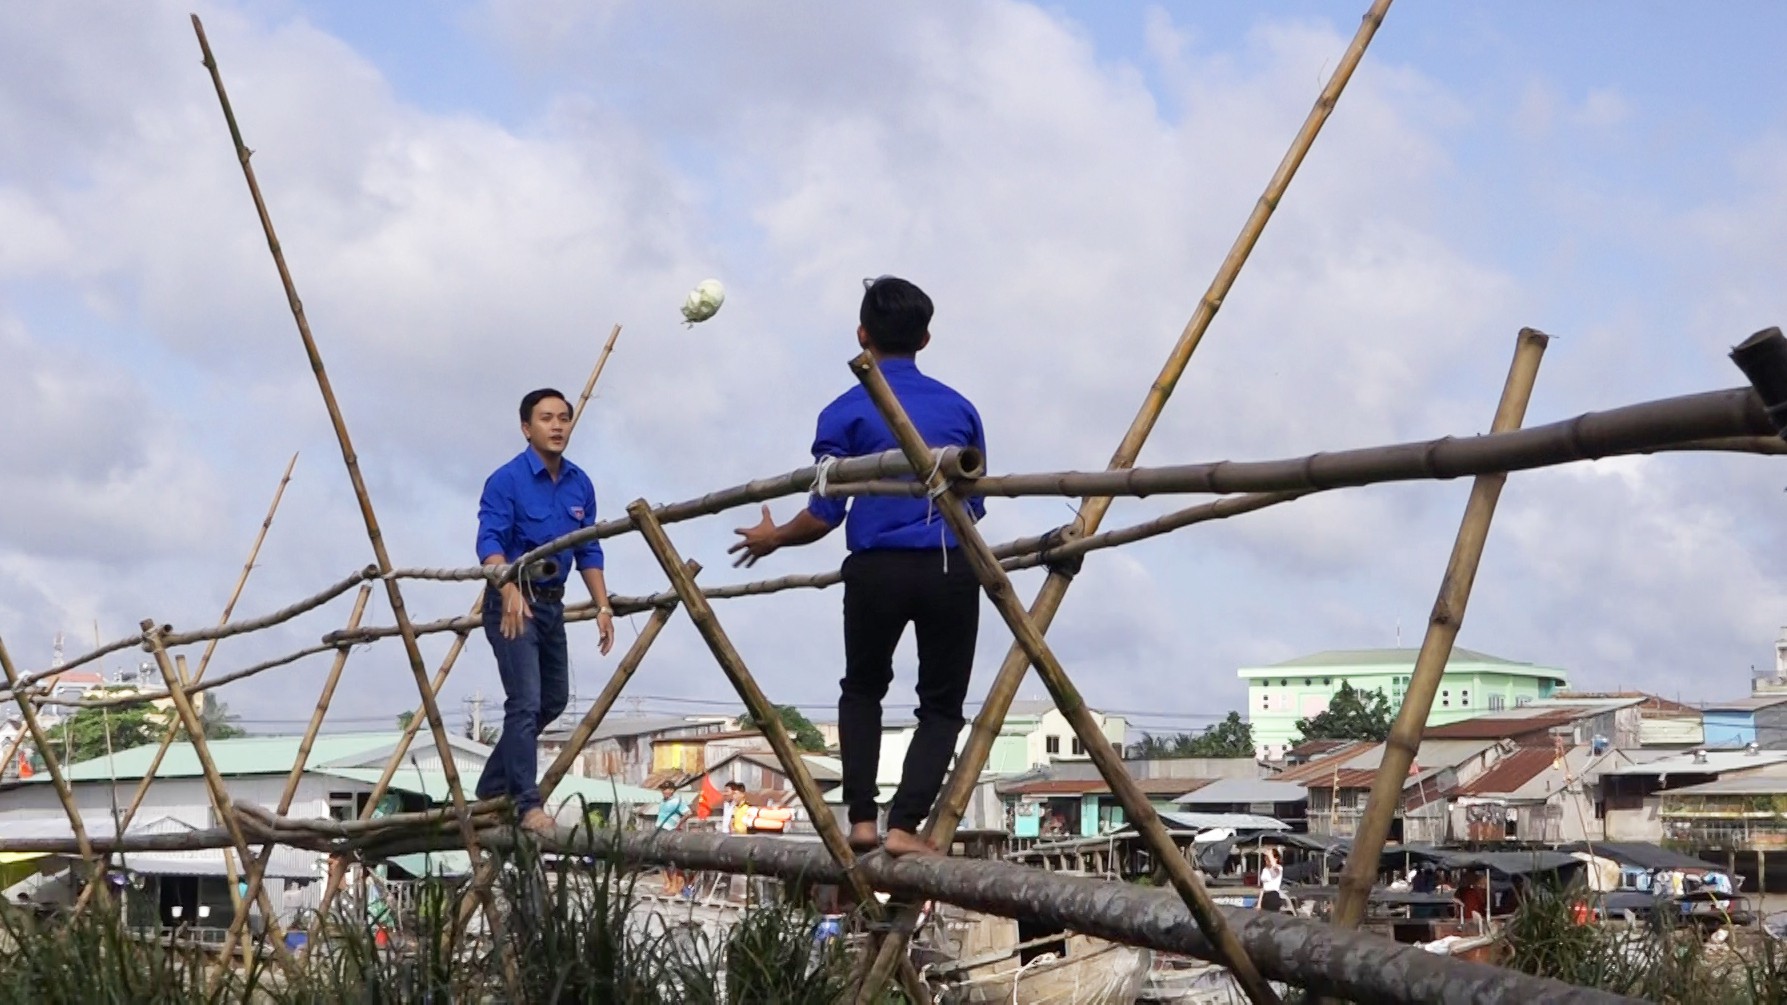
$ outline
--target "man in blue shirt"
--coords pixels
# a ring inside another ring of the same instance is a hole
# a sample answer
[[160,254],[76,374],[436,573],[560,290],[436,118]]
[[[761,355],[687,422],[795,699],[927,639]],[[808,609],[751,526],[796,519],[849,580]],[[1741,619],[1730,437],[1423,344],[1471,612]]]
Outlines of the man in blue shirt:
[[[850,845],[862,851],[877,845],[877,778],[882,723],[881,703],[893,678],[892,657],[908,623],[914,627],[918,647],[917,728],[905,757],[900,784],[888,808],[885,848],[890,854],[937,854],[937,849],[917,835],[920,822],[929,814],[951,760],[960,730],[978,628],[979,584],[940,513],[924,498],[869,496],[846,499],[815,496],[793,520],[778,526],[765,505],[759,525],[738,530],[742,539],[729,550],[742,553],[737,564],[750,565],[781,547],[813,543],[844,522],[849,555],[842,568],[846,667],[839,704],[842,792],[851,820]],[[929,343],[933,303],[921,289],[906,280],[885,276],[865,283],[857,342],[871,353],[928,445],[985,447],[984,429],[975,407],[958,392],[918,371],[913,357]],[[814,458],[863,456],[897,448],[897,442],[862,386],[852,387],[820,414],[813,450]],[[967,501],[976,520],[985,513],[982,499]]]
[[[476,786],[480,800],[508,794],[522,826],[540,833],[550,832],[553,822],[543,810],[537,782],[537,733],[562,713],[568,702],[569,670],[563,611],[564,589],[573,557],[599,613],[600,652],[606,656],[613,644],[613,623],[605,582],[603,548],[594,540],[551,556],[557,567],[551,576],[507,582],[500,590],[486,590],[482,608],[483,627],[495,656],[506,696],[502,734]],[[571,430],[571,406],[559,391],[541,388],[526,395],[520,405],[521,430],[529,447],[494,472],[485,483],[479,505],[478,554],[483,565],[506,565],[533,549],[595,522],[596,504],[593,485],[585,472],[562,455]]]

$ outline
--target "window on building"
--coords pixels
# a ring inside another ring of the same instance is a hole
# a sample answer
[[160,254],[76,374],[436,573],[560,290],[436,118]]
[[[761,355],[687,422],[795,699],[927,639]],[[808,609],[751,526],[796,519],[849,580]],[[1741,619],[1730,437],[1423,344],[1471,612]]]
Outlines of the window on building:
[[1332,686],[1332,682],[1331,678],[1325,677],[1323,679],[1323,686]]
[[1505,698],[1501,695],[1490,695],[1487,700],[1488,709],[1492,711],[1498,711],[1505,709]]
[[1261,694],[1261,709],[1270,709],[1270,695],[1266,694]]
[[1045,737],[1045,749],[1046,753],[1054,755],[1059,755],[1060,751],[1060,737],[1053,735]]
[[328,811],[331,818],[336,820],[347,821],[357,819],[357,801],[354,792],[330,791],[328,795]]
[[1304,687],[1312,686],[1312,678],[1304,678]]
[[1280,679],[1280,686],[1282,687],[1289,686],[1289,679]]
[[1470,694],[1468,690],[1461,690],[1460,701],[1461,707],[1470,707]]
[[1534,699],[1530,696],[1517,696],[1515,702],[1516,707],[1521,707],[1530,703]]
[[1085,749],[1081,740],[1076,735],[1071,742],[1071,753],[1076,756],[1080,756],[1085,754]]

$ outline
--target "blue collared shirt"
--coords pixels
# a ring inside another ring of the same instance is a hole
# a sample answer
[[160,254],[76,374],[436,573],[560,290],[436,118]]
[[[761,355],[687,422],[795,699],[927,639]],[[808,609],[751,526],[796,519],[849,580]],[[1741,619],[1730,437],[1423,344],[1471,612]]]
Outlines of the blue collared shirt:
[[[956,539],[930,501],[921,497],[864,496],[851,498],[811,496],[807,511],[834,527],[847,519],[846,543],[849,550],[895,549],[908,550],[956,546]],[[921,374],[911,358],[881,359],[879,367],[919,432],[931,447],[970,446],[986,451],[984,431],[978,411],[964,396],[939,381]],[[861,385],[844,392],[820,413],[812,451],[815,458],[867,456],[899,447],[897,441]],[[965,501],[976,521],[984,515],[984,499],[974,496]]]
[[[511,562],[532,549],[595,522],[596,500],[592,482],[581,468],[561,457],[559,476],[555,483],[538,454],[530,446],[498,469],[486,480],[480,500],[477,547],[479,561],[499,552]],[[603,569],[604,557],[600,542],[592,540],[552,556],[559,566],[555,577],[534,579],[538,585],[555,586],[567,581],[573,556],[579,569]]]

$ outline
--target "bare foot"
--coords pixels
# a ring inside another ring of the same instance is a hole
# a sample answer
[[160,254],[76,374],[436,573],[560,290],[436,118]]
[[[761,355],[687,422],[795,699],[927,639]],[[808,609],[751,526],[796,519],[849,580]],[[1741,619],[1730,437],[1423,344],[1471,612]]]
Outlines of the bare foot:
[[931,841],[911,832],[897,829],[889,829],[882,846],[888,854],[895,857],[914,856],[941,856],[941,853]]
[[536,835],[550,837],[555,835],[557,830],[556,821],[540,808],[534,808],[525,813],[519,823],[520,827],[531,832]]
[[880,838],[876,824],[872,821],[853,823],[846,842],[854,852],[862,853],[875,850],[880,844]]

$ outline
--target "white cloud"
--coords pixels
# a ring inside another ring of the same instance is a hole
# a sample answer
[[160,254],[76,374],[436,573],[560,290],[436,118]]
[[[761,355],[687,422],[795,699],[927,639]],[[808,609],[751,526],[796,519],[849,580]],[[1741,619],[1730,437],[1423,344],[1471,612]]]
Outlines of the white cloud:
[[[542,96],[521,121],[425,110],[363,54],[304,20],[222,8],[205,14],[244,132],[398,564],[469,563],[469,519],[482,476],[515,449],[513,402],[540,383],[576,392],[612,321],[628,326],[573,453],[596,473],[608,514],[638,495],[662,502],[799,464],[818,408],[847,385],[858,277],[893,271],[918,279],[940,305],[927,366],[981,403],[997,470],[1102,466],[1347,38],[1325,23],[1266,21],[1242,39],[1220,38],[1157,10],[1136,57],[1113,58],[1064,13],[991,0],[867,12],[812,5],[769,18],[750,5],[493,4],[470,17]],[[20,319],[0,335],[26,364],[0,375],[6,419],[50,434],[0,445],[0,461],[36,480],[0,490],[10,531],[0,531],[0,631],[42,634],[42,618],[102,619],[115,633],[146,614],[193,625],[213,618],[286,454],[305,455],[248,602],[258,610],[302,594],[368,560],[364,532],[183,15],[171,4],[133,5],[70,47],[79,9],[34,7],[0,46],[0,285]],[[1519,254],[1486,252],[1472,215],[1500,215],[1459,150],[1504,123],[1479,115],[1437,74],[1374,51],[1360,71],[1163,417],[1143,461],[1265,456],[1486,428],[1517,329],[1548,303]],[[1338,494],[1092,561],[1056,631],[1078,681],[1096,702],[1229,701],[1234,666],[1346,643],[1385,644],[1399,619],[1412,645],[1450,545],[1463,485]],[[1753,644],[1783,592],[1731,498],[1768,489],[1747,467],[1705,463],[1699,483],[1664,458],[1513,482],[1469,625],[1479,647],[1601,673],[1609,661],[1644,663],[1655,680],[1703,647],[1728,655]],[[836,592],[727,604],[721,616],[773,695],[826,700],[839,673]],[[1673,333],[1631,307],[1594,312],[1547,364],[1533,421],[1578,410],[1581,393],[1628,399]],[[1693,215],[1627,214],[1655,233],[1697,233],[1710,257],[1754,272],[1782,231],[1748,223],[1736,198]],[[1542,135],[1560,121],[1630,124],[1644,109],[1609,83],[1572,102],[1535,83],[1515,114]],[[653,662],[648,693],[717,694],[717,671],[680,621]],[[392,645],[354,659],[363,716],[411,700]],[[742,576],[718,564],[737,516],[674,529],[716,583]],[[1031,533],[1068,517],[1060,502],[995,503],[989,534]],[[727,308],[691,332],[674,313],[689,284],[711,274],[728,283]],[[340,604],[262,642],[230,643],[230,661],[313,639],[346,617]],[[299,670],[231,703],[267,716],[308,695],[317,673]],[[658,589],[655,567],[634,541],[610,549],[616,591]],[[464,613],[467,590],[414,588],[410,607],[424,617]],[[496,685],[474,643],[448,697]],[[756,570],[772,575],[834,563],[837,541]],[[1007,640],[989,611],[978,680],[988,681]],[[1731,281],[1727,303],[1767,306],[1755,283]],[[1615,218],[1627,204],[1614,192],[1595,211]],[[1782,191],[1762,170],[1745,191]],[[579,668],[601,669],[577,635]]]

